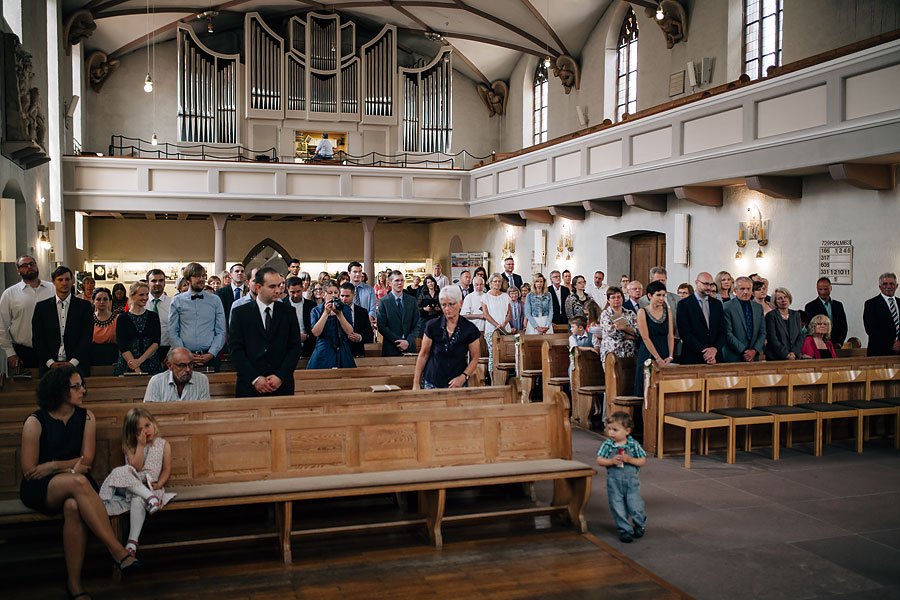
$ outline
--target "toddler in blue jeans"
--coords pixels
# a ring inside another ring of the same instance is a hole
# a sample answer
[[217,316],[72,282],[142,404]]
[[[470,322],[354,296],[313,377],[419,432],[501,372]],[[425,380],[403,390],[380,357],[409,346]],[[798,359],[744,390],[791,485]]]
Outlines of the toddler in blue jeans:
[[629,435],[635,426],[630,415],[623,411],[617,411],[607,418],[606,429],[608,437],[597,451],[597,464],[607,468],[607,488],[609,505],[622,542],[628,543],[644,535],[647,518],[640,493],[639,470],[646,462],[646,453],[640,444]]

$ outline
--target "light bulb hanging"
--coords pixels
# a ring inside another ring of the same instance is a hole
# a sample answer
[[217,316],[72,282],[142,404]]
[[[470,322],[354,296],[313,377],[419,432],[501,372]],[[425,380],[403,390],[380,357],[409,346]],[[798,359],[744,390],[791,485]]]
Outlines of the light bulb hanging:
[[664,19],[665,17],[661,4],[661,0],[658,4],[657,9],[655,15],[656,20],[660,21]]
[[153,146],[157,146],[159,142],[158,138],[156,133],[154,132],[151,139],[151,143]]
[[149,71],[148,71],[145,78],[143,88],[144,92],[149,93],[153,92],[153,81]]
[[49,240],[46,230],[43,230],[40,235],[39,244],[42,250],[47,250],[51,249],[51,244]]

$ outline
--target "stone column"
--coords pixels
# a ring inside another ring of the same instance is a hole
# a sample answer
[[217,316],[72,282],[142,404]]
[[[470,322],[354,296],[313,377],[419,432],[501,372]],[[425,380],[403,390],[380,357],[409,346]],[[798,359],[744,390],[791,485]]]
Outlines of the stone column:
[[218,275],[226,269],[226,236],[227,214],[212,214],[211,216],[215,230],[214,259],[214,274]]
[[374,256],[374,228],[377,222],[377,217],[361,217],[361,220],[364,232],[364,258],[363,265],[364,271],[369,277],[369,285],[374,285],[375,279]]

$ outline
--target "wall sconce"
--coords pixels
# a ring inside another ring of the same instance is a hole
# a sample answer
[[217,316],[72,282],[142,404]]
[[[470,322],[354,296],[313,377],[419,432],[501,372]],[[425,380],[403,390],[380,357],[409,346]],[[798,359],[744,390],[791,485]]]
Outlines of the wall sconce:
[[561,260],[563,252],[567,253],[565,260],[571,260],[571,254],[574,250],[571,231],[567,225],[564,225],[563,230],[558,242],[558,249],[557,260]]
[[511,227],[507,226],[506,237],[503,248],[503,258],[511,257],[515,252],[515,240],[512,231]]
[[735,260],[741,260],[743,257],[742,249],[746,247],[748,241],[757,241],[759,248],[755,258],[762,259],[765,255],[762,248],[768,244],[769,224],[769,220],[764,220],[758,205],[754,204],[753,207],[747,207],[746,220],[739,222],[739,235],[736,241],[738,249],[735,255]]
[[40,234],[39,241],[39,247],[43,250],[50,250],[52,246],[48,236],[49,228],[45,225],[41,224],[37,227]]
[[765,255],[762,248],[766,246],[769,240],[765,239],[758,239],[757,243],[759,247],[758,251],[756,254],[756,259],[764,259]]

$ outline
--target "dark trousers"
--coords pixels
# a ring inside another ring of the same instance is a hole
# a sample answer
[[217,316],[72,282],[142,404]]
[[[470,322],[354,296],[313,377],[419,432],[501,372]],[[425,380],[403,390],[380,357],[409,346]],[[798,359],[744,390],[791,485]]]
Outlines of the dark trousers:
[[24,346],[19,344],[13,343],[13,348],[16,354],[22,362],[24,367],[29,368],[36,368],[39,366],[37,356],[33,348]]
[[166,357],[171,347],[172,346],[159,346],[157,351],[157,355],[161,364],[165,366]]

